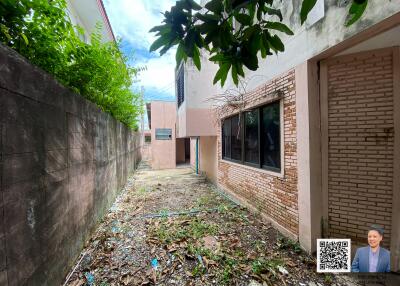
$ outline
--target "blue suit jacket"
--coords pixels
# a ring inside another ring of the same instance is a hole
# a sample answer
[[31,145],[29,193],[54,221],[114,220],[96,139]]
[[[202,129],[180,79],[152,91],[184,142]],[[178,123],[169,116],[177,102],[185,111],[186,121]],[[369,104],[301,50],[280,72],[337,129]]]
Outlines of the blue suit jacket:
[[[352,263],[352,272],[369,272],[369,255],[370,247],[368,246],[366,247],[362,247],[357,249],[354,259]],[[384,248],[380,247],[377,267],[376,272],[390,272],[390,252]]]

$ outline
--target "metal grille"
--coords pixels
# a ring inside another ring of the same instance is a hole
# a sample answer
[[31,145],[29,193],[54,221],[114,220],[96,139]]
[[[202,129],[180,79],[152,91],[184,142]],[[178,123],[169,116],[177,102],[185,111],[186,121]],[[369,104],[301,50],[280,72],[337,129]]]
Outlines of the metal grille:
[[183,66],[182,64],[178,72],[176,86],[177,84],[177,92],[178,108],[184,101],[184,79]]

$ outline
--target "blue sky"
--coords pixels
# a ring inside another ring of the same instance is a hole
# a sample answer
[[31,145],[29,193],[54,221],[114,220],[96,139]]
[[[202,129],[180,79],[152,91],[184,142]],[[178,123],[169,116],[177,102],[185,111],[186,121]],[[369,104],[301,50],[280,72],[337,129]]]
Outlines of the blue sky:
[[156,39],[153,33],[148,32],[153,26],[160,25],[163,17],[160,13],[170,9],[170,7],[175,4],[175,0],[103,0],[114,33],[116,37],[122,38],[121,50],[128,55],[133,55],[132,66],[146,67],[146,70],[141,72],[137,79],[138,82],[134,84],[133,89],[138,90],[143,86],[146,101],[155,100],[164,100],[175,101],[174,88],[175,48],[171,50],[161,57],[156,53],[149,53],[149,48],[152,42]]

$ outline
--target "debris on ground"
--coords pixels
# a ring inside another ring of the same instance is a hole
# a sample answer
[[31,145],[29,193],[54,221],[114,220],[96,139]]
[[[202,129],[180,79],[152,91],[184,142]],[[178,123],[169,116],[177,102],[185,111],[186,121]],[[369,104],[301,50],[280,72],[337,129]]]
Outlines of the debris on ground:
[[195,175],[190,168],[154,171],[142,164],[133,177],[128,180],[127,186],[118,197],[87,244],[69,280],[68,286],[94,285],[99,286],[134,285],[176,285],[183,286],[206,285],[233,285],[254,286],[285,285],[309,285],[310,281],[317,285],[340,285],[334,276],[316,273],[316,259],[302,251],[298,243],[285,238],[270,224],[218,193],[213,186],[202,177]]

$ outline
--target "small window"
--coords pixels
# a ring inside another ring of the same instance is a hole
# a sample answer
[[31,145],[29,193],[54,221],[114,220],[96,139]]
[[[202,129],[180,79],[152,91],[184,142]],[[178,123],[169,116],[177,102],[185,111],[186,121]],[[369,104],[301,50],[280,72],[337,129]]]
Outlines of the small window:
[[172,140],[172,129],[168,128],[156,128],[155,130],[155,134],[156,140]]
[[258,168],[262,168],[277,172],[281,171],[281,130],[280,107],[280,101],[263,106],[224,119],[222,126],[222,158],[243,164],[250,165]]
[[146,135],[145,138],[145,143],[150,143],[151,141],[151,136],[150,135]]

